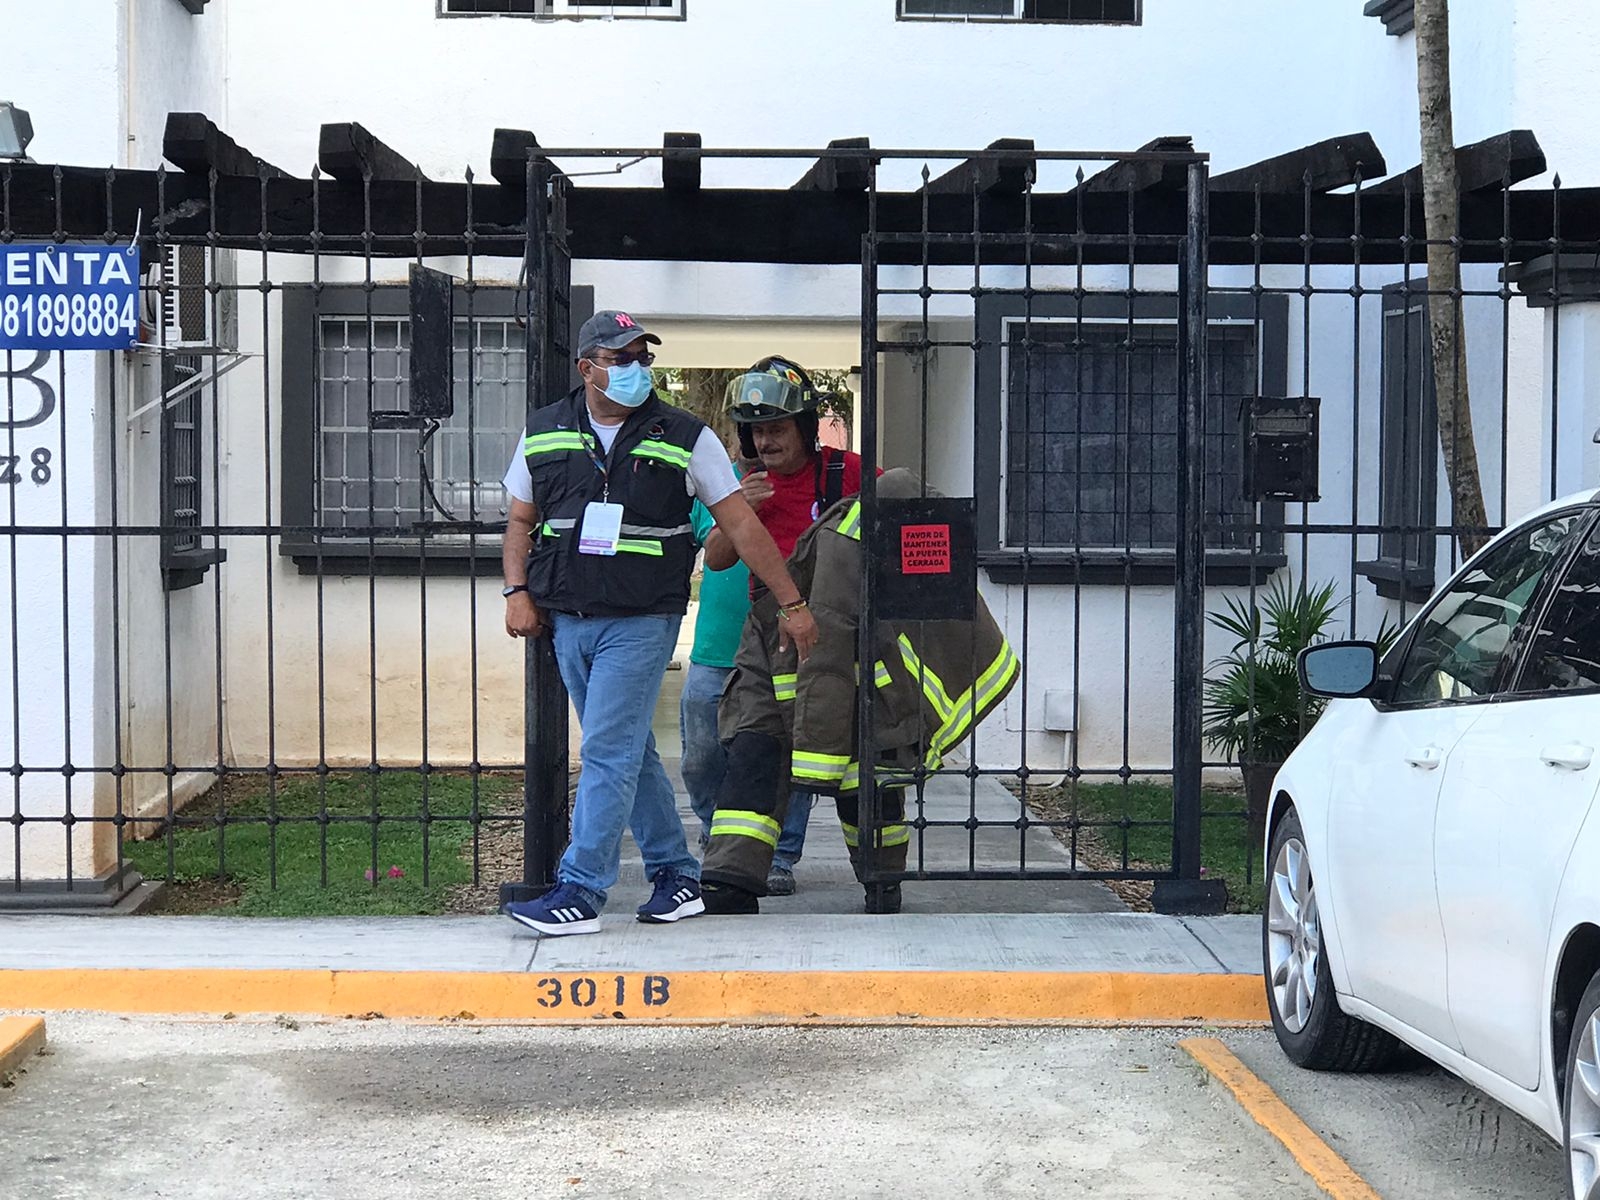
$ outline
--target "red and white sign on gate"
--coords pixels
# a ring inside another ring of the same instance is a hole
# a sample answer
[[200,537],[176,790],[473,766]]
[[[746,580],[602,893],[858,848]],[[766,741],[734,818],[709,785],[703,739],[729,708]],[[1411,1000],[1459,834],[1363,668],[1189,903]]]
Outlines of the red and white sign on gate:
[[901,572],[906,575],[950,574],[951,569],[951,533],[949,524],[920,524],[901,526]]

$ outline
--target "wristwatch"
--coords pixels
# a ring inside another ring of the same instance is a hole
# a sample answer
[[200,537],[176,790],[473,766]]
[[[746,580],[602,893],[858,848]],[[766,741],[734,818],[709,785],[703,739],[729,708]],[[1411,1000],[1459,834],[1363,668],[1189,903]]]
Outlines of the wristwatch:
[[529,590],[526,584],[505,586],[502,591],[502,596],[508,598],[517,593],[522,592],[526,592]]

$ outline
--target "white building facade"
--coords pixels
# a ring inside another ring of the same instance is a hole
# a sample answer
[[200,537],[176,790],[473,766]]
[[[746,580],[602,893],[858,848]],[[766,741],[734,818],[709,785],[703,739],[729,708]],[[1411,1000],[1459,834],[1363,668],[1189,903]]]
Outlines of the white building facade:
[[[699,132],[707,147],[812,149],[854,135],[881,147],[958,151],[1024,136],[1042,150],[1131,151],[1161,136],[1189,136],[1217,174],[1338,135],[1369,131],[1394,172],[1418,161],[1414,47],[1402,3],[1352,0],[809,0],[667,0],[634,4],[541,0],[64,0],[26,16],[0,46],[5,96],[32,114],[34,161],[143,171],[159,167],[168,112],[203,112],[249,152],[297,177],[310,175],[322,123],[356,120],[440,182],[485,175],[495,128],[529,128],[545,147],[655,147],[666,130]],[[486,533],[384,547],[284,537],[226,537],[190,558],[163,556],[159,538],[11,537],[9,691],[0,701],[7,762],[27,765],[0,816],[69,817],[0,841],[0,880],[102,877],[116,868],[116,824],[73,825],[69,815],[159,817],[215,783],[218,767],[518,764],[523,751],[522,650],[500,632],[498,539]],[[198,391],[186,495],[202,525],[322,526],[419,503],[418,447],[399,433],[372,435],[364,406],[404,408],[403,260],[368,264],[358,256],[280,253],[219,252],[207,278],[240,288],[212,306],[228,369]],[[1174,587],[1157,572],[1019,584],[992,553],[978,574],[984,597],[1028,658],[1027,680],[982,734],[987,766],[1143,772],[1171,767]],[[1245,391],[1322,398],[1321,502],[1304,510],[1302,524],[1374,525],[1385,502],[1382,403],[1393,287],[1422,273],[1394,266],[1214,268],[1211,321],[1249,331]],[[168,525],[170,353],[149,349],[5,359],[14,455],[48,449],[55,472],[11,488],[13,528]],[[1483,482],[1494,524],[1600,478],[1592,435],[1600,419],[1600,327],[1585,303],[1542,309],[1502,297],[1497,267],[1469,267],[1464,315]],[[821,369],[861,365],[861,267],[576,260],[572,275],[600,307],[625,307],[663,335],[662,366],[729,368],[778,351]],[[993,297],[885,298],[877,337],[890,343],[926,335],[953,348],[879,358],[879,463],[919,467],[944,495],[987,495],[1007,515],[1004,423],[1018,412],[999,343],[1017,312]],[[1566,187],[1600,184],[1600,161],[1581,92],[1600,40],[1600,20],[1550,0],[1456,0],[1452,5],[1457,143],[1530,128]],[[446,427],[427,459],[442,509],[490,524],[503,516],[497,481],[522,419],[524,357],[517,342],[517,253],[473,260],[479,338],[470,365],[474,424]],[[1041,289],[1032,317],[1127,321],[1118,293],[1176,291],[1176,271],[1158,267],[983,271],[983,289]],[[1275,547],[1290,578],[1338,581],[1358,634],[1416,608],[1410,596],[1351,567],[1380,555],[1378,541],[1305,537]],[[796,158],[705,159],[703,187],[788,187],[808,165]],[[1036,189],[1061,192],[1104,163],[1041,162]],[[661,162],[649,158],[582,186],[657,187]],[[880,190],[914,190],[925,161],[909,157],[879,167]],[[1431,518],[1447,522],[1446,465],[1438,462]],[[916,287],[919,271],[886,268],[881,283]],[[1210,589],[1214,604],[1251,586],[1238,578]],[[1442,542],[1426,571],[1446,575],[1452,554]],[[961,268],[942,268],[941,285],[961,288]],[[464,278],[463,259],[428,263]],[[933,176],[954,160],[929,153]]]

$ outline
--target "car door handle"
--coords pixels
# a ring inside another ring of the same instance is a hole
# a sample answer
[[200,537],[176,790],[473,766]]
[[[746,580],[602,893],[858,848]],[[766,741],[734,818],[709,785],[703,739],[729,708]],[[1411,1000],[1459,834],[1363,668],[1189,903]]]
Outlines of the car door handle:
[[1544,764],[1553,768],[1575,771],[1581,771],[1590,767],[1593,757],[1593,747],[1579,744],[1569,744],[1545,748],[1539,756]]
[[1430,745],[1413,750],[1406,755],[1405,760],[1409,765],[1422,770],[1435,770],[1441,765],[1443,754],[1441,747]]

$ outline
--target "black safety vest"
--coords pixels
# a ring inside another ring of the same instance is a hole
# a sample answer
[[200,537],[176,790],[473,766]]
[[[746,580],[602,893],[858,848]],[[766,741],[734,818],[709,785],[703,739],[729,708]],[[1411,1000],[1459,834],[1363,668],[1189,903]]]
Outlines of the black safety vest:
[[[561,401],[536,411],[527,430],[524,450],[539,519],[528,564],[528,589],[538,604],[555,611],[597,616],[685,613],[695,550],[686,475],[693,450],[704,422],[652,395],[619,429],[608,456],[593,431],[581,386]],[[619,552],[611,556],[578,553],[578,539],[587,504],[604,499],[624,506]]]

